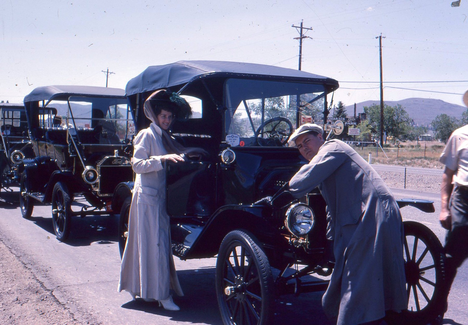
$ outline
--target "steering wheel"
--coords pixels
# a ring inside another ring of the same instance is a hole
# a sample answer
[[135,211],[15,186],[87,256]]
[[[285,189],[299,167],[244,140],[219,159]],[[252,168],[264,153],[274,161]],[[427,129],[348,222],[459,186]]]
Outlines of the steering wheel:
[[266,121],[259,127],[255,133],[256,143],[261,146],[284,146],[289,138],[293,131],[292,123],[286,118],[282,117],[276,117]]

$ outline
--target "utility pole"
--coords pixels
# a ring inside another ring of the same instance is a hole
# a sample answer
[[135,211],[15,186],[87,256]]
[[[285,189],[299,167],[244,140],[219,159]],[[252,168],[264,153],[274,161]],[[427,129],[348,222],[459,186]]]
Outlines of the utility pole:
[[299,61],[298,70],[301,70],[302,56],[302,40],[306,38],[308,38],[312,39],[311,37],[307,36],[305,36],[304,29],[307,33],[307,31],[312,30],[312,28],[303,27],[303,22],[302,20],[300,26],[298,26],[292,25],[292,27],[296,28],[301,36],[294,38],[299,40]]
[[102,72],[106,74],[106,88],[108,87],[108,83],[109,75],[111,74],[115,74],[114,72],[110,72],[108,67],[107,70],[102,70]]
[[383,89],[383,75],[382,54],[382,38],[386,37],[382,37],[382,33],[381,35],[376,37],[376,40],[378,37],[379,41],[379,45],[380,61],[380,143],[381,147],[383,147],[383,143],[384,125],[384,110]]

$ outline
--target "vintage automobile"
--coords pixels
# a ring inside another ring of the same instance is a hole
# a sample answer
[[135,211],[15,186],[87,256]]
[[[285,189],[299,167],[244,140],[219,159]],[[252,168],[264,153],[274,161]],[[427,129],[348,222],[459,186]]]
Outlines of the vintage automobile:
[[5,191],[12,191],[11,186],[18,186],[20,178],[18,170],[18,166],[22,163],[23,159],[35,157],[28,135],[28,128],[25,111],[23,104],[4,103],[0,103],[0,121],[1,133],[0,156],[1,188]]
[[[168,88],[186,98],[195,112],[191,119],[175,121],[171,133],[183,146],[204,148],[210,155],[201,160],[167,165],[167,211],[171,217],[173,253],[182,260],[217,256],[216,275],[216,289],[221,318],[225,324],[270,324],[276,296],[325,290],[333,267],[326,257],[326,221],[325,202],[317,189],[299,200],[294,200],[283,187],[305,162],[296,148],[287,147],[287,141],[293,130],[317,111],[323,112],[323,119],[319,123],[326,123],[328,112],[327,96],[338,88],[338,82],[333,79],[305,72],[271,66],[245,63],[209,61],[181,61],[172,64],[151,66],[128,82],[126,89],[137,130],[147,127],[149,122],[141,111],[145,100],[155,89]],[[443,277],[443,260],[442,248],[437,238],[426,226],[413,222],[405,222],[405,258],[409,304],[403,318],[412,324],[423,323],[437,314]],[[119,226],[119,240],[121,255],[124,250],[127,234],[129,208],[133,183],[127,182],[117,186],[119,203],[114,206],[121,206]],[[401,200],[400,206],[411,205],[429,212],[434,209],[430,201]]]
[[132,154],[131,139],[134,133],[133,119],[131,118],[127,100],[123,89],[80,86],[47,86],[35,88],[24,100],[29,130],[29,134],[35,155],[34,159],[24,159],[21,168],[20,191],[20,205],[23,218],[31,218],[35,203],[52,203],[52,212],[53,228],[58,240],[65,241],[71,232],[72,216],[80,216],[106,214],[113,214],[112,201],[115,187],[121,182],[131,181],[133,176],[129,158]]

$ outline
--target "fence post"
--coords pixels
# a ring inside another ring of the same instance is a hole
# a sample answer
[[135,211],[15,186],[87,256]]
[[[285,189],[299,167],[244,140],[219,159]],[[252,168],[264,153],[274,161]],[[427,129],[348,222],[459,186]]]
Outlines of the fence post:
[[407,175],[407,169],[405,166],[404,171],[404,189],[406,189],[406,185]]

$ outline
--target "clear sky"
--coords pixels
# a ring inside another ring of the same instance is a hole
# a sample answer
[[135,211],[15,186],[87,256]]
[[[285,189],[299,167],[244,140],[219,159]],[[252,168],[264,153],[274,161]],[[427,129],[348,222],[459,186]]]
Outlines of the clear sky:
[[382,34],[384,100],[397,100],[414,97],[434,98],[462,105],[461,95],[468,89],[468,0],[462,0],[460,7],[451,7],[452,0],[291,0],[287,1],[261,0],[168,0],[0,0],[0,101],[20,102],[35,87],[56,84],[71,84],[105,86],[107,68],[111,72],[108,79],[109,87],[125,88],[126,83],[148,66],[164,64],[182,60],[218,60],[260,63],[297,69],[299,54],[298,27],[303,20],[304,27],[313,28],[304,34],[309,37],[303,40],[302,70],[337,79],[341,87],[335,94],[334,103],[341,101],[346,105],[380,98],[379,81],[379,43],[378,36]]

